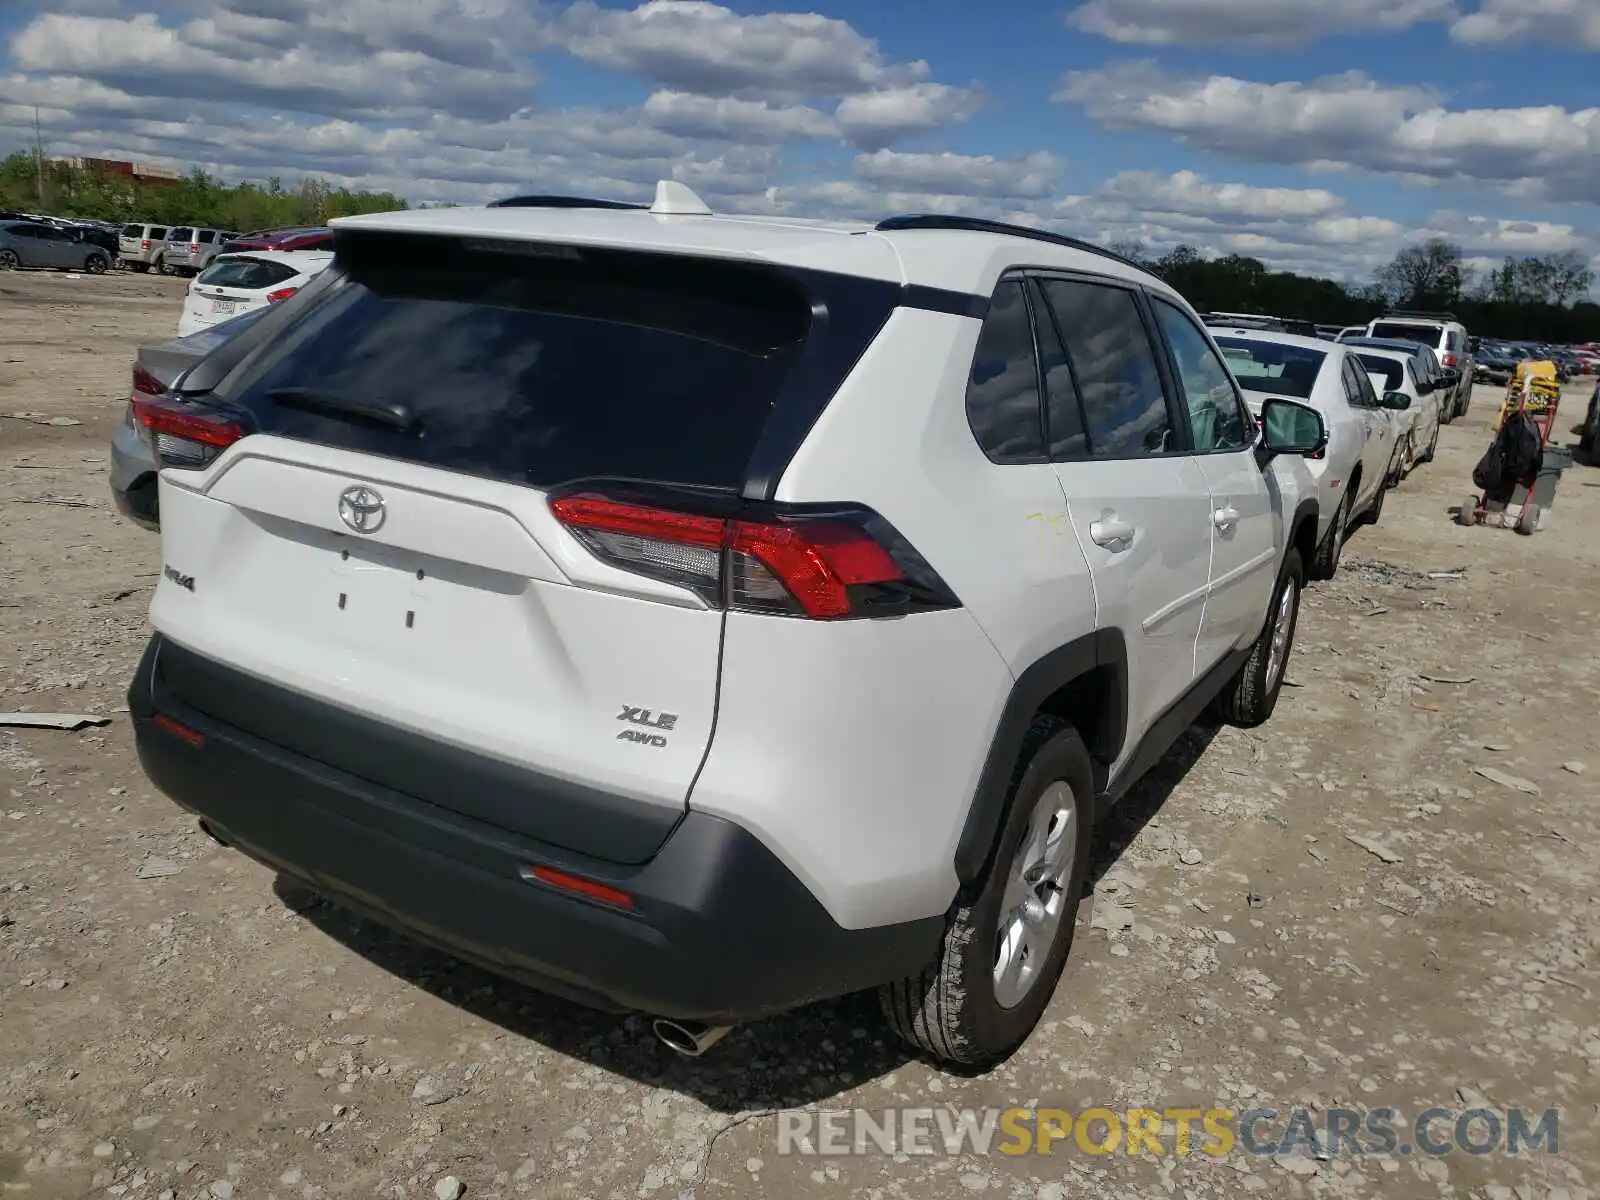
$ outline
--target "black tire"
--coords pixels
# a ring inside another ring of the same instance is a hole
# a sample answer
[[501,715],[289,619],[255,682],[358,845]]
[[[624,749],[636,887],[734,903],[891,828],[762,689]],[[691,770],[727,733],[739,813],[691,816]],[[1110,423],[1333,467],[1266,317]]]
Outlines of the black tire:
[[[888,1023],[906,1042],[939,1059],[973,1068],[989,1068],[1009,1058],[1029,1037],[1052,997],[1072,944],[1078,905],[1088,873],[1093,816],[1093,769],[1079,732],[1058,718],[1040,715],[1027,732],[1012,780],[1006,821],[994,859],[976,891],[959,899],[949,918],[940,959],[918,975],[880,988],[880,1002]],[[999,920],[1013,866],[1036,809],[1055,783],[1066,783],[1074,811],[1076,842],[1064,886],[1051,890],[1063,904],[1049,947],[1017,1004],[1004,1008],[997,997],[994,970],[1000,946]]]
[[90,274],[104,274],[109,268],[109,263],[106,257],[100,254],[92,254],[86,257],[84,265],[84,271]]
[[133,261],[125,264],[137,273],[147,273],[150,269],[150,264],[142,261]]
[[1351,495],[1348,491],[1341,500],[1327,534],[1316,549],[1309,571],[1310,578],[1317,581],[1327,581],[1333,579],[1337,573],[1348,528],[1350,515]]
[[9,249],[0,249],[0,272],[20,269],[20,260],[16,253]]
[[1375,525],[1380,521],[1386,500],[1387,493],[1390,489],[1386,481],[1379,488],[1372,502],[1360,517],[1359,524],[1363,526]]
[[1435,430],[1425,453],[1416,460],[1417,465],[1432,463],[1436,456],[1439,434],[1439,427],[1436,423]]
[[[1253,728],[1268,720],[1275,708],[1292,654],[1304,581],[1304,574],[1299,553],[1292,548],[1286,553],[1263,629],[1244,664],[1217,696],[1212,707],[1217,717],[1225,723],[1242,728]],[[1280,624],[1278,617],[1287,593],[1289,606],[1281,661],[1274,670],[1271,647]]]
[[168,267],[164,257],[158,256],[151,264],[152,268],[159,274],[165,276],[173,274],[173,269]]

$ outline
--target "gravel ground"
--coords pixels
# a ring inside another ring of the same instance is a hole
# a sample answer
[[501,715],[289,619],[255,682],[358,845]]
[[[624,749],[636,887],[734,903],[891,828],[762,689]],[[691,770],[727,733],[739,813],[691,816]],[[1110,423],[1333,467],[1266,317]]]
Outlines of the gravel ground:
[[[35,273],[0,276],[0,415],[0,448],[0,709],[104,713],[110,724],[77,732],[0,729],[0,1193],[37,1197],[586,1197],[1059,1197],[1363,1196],[1600,1197],[1600,946],[1594,780],[1600,768],[1597,638],[1600,472],[1577,467],[1565,477],[1547,530],[1534,537],[1452,525],[1498,394],[1481,388],[1470,418],[1443,431],[1439,456],[1391,494],[1381,525],[1357,533],[1338,579],[1309,593],[1287,687],[1273,721],[1255,732],[1194,730],[1100,832],[1093,911],[1043,1025],[1014,1060],[984,1077],[957,1076],[910,1057],[881,1027],[871,998],[850,998],[735,1031],[701,1061],[676,1060],[654,1045],[642,1020],[595,1014],[508,984],[359,922],[208,840],[140,776],[122,707],[158,562],[158,539],[119,520],[106,497],[106,439],[121,414],[133,348],[175,329],[182,282],[122,275],[93,279]],[[1050,1154],[780,1155],[778,1108],[1047,1107],[1150,1108],[1396,1108],[1403,1140],[1425,1108],[1560,1109],[1558,1152],[1378,1156],[1086,1154],[1068,1138]]]

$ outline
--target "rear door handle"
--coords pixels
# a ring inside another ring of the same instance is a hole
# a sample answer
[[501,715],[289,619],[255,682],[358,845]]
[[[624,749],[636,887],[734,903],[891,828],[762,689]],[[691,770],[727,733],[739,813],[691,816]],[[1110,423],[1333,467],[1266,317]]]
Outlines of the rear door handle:
[[1134,527],[1114,514],[1108,514],[1102,518],[1091,523],[1089,530],[1091,540],[1100,546],[1116,552],[1127,549],[1132,544],[1136,531]]
[[1240,512],[1231,506],[1215,509],[1212,515],[1214,524],[1218,529],[1225,532],[1233,528],[1240,519]]

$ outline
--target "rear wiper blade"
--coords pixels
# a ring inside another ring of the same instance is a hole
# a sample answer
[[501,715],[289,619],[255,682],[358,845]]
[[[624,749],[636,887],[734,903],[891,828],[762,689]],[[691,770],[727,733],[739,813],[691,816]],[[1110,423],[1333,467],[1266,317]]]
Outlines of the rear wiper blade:
[[269,390],[266,397],[283,406],[331,416],[351,418],[376,424],[402,432],[410,431],[417,422],[410,406],[400,403],[381,403],[329,390],[298,386],[286,386]]

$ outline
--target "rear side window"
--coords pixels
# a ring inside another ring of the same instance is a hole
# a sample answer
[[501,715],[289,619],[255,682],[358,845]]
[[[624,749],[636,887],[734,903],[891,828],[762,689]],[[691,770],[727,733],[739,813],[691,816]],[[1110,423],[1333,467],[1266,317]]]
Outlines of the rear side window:
[[197,277],[196,283],[224,287],[244,289],[263,289],[294,277],[297,273],[294,269],[278,262],[255,259],[229,259],[224,258],[214,262]]
[[969,426],[988,459],[999,464],[1039,463],[1045,461],[1040,411],[1039,376],[1033,329],[1022,282],[1016,279],[1002,280],[993,297],[978,338],[965,399]]
[[1073,280],[1045,279],[1040,282],[1072,366],[1082,403],[1091,455],[1096,458],[1131,458],[1163,453],[1172,445],[1171,422],[1154,350],[1133,293],[1123,288]]
[[1384,390],[1401,390],[1403,382],[1403,369],[1401,363],[1396,360],[1373,354],[1358,354],[1358,358],[1362,368],[1371,376],[1375,376],[1383,381]]
[[[237,383],[230,381],[228,399],[251,410],[264,431],[542,488],[583,478],[620,478],[734,491],[742,486],[753,451],[810,326],[810,301],[787,277],[763,268],[676,256],[525,246],[467,247],[454,239],[379,235],[355,241],[344,261],[345,283],[326,292]],[[412,425],[398,430],[351,414],[351,404],[404,405]]]

